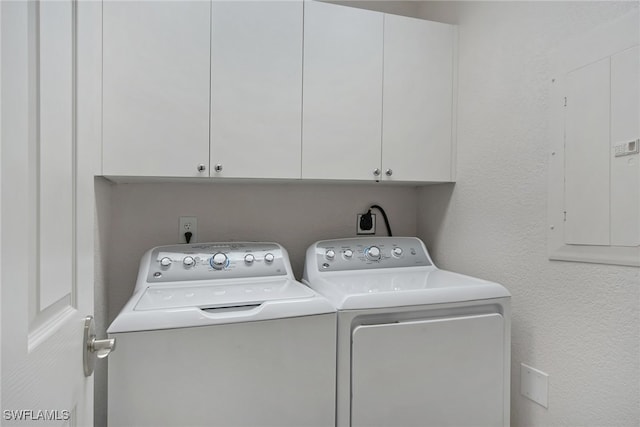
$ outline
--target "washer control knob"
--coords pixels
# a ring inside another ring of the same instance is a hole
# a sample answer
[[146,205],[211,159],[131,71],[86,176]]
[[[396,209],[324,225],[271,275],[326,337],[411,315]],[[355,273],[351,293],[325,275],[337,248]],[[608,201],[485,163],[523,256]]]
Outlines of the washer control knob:
[[192,267],[195,263],[195,262],[194,258],[190,256],[186,256],[183,260],[183,265],[187,268],[188,268]]
[[252,265],[255,260],[255,256],[252,254],[247,254],[246,256],[245,254],[244,260],[247,265]]
[[217,270],[221,270],[225,268],[228,264],[228,260],[227,256],[223,253],[218,253],[214,254],[210,260],[210,264],[213,268]]
[[273,254],[272,253],[268,253],[264,255],[264,260],[267,264],[271,264],[274,260],[275,258]]
[[327,260],[331,260],[335,259],[335,251],[330,249],[325,252],[325,257]]
[[161,266],[164,267],[168,267],[172,264],[172,260],[168,257],[163,257],[160,261]]
[[353,256],[353,251],[349,249],[347,249],[343,251],[343,255],[345,259],[351,259]]
[[400,257],[403,253],[403,252],[402,248],[398,247],[394,247],[392,251],[393,256],[398,257]]
[[371,246],[365,250],[366,257],[370,260],[376,261],[380,259],[381,257],[381,253],[380,249],[376,246]]

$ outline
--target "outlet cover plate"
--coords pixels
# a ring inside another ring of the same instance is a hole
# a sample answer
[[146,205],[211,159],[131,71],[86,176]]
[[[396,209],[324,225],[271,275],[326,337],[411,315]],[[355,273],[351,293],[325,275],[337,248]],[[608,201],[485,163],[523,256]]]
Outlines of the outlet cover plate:
[[530,399],[548,409],[548,381],[549,375],[525,364],[521,362],[520,394]]
[[363,215],[358,213],[357,218],[357,222],[356,227],[357,231],[357,235],[374,235],[376,231],[376,214],[372,214],[372,226],[370,230],[362,230],[360,227],[360,220]]
[[179,219],[179,243],[186,244],[185,233],[190,231],[193,234],[189,243],[194,243],[198,242],[197,225],[197,217],[187,216],[180,216]]

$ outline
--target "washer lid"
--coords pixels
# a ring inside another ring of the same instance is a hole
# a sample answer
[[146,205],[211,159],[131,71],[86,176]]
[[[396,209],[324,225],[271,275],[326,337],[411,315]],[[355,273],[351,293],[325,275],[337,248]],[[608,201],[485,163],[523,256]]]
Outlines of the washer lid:
[[118,333],[181,328],[223,324],[270,320],[330,313],[334,313],[335,309],[329,301],[301,283],[288,279],[275,279],[277,280],[226,281],[222,284],[214,284],[207,282],[197,285],[182,286],[169,284],[150,286],[135,293],[106,331],[111,334]]
[[509,292],[499,284],[435,268],[426,268],[396,269],[395,271],[351,272],[328,274],[309,283],[310,287],[329,299],[338,310],[379,308],[457,302],[506,297],[510,297]]
[[135,311],[154,310],[187,307],[198,307],[202,309],[207,309],[223,307],[249,305],[268,301],[298,298],[310,298],[316,294],[307,287],[287,279],[283,280],[226,284],[220,284],[161,286],[150,286],[145,289],[134,308]]

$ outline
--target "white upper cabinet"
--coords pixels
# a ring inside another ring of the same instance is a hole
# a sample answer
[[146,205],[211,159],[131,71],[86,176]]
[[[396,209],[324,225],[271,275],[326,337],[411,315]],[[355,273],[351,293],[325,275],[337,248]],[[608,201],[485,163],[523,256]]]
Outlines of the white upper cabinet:
[[454,102],[455,27],[448,25],[322,2],[320,1],[105,1],[103,7],[103,175],[112,176],[186,177],[441,182],[452,181],[452,129]]
[[455,38],[455,26],[312,1],[305,4],[302,178],[318,179],[378,180],[385,181],[444,182],[452,180],[452,140]]
[[383,92],[382,157],[383,179],[405,181],[451,181],[452,143],[452,122],[454,59],[454,27],[450,25],[400,16],[384,14],[384,69]]
[[375,178],[374,171],[380,168],[382,112],[383,28],[383,13],[317,2],[305,2],[304,48],[304,62],[302,172],[302,178],[320,179],[371,180]]
[[212,1],[211,53],[211,177],[271,178],[300,178],[302,103],[302,64],[303,8],[302,1],[244,1],[228,2]]
[[208,170],[199,173],[198,164],[208,166],[209,145],[210,17],[210,2],[188,1],[105,1],[103,5],[103,175],[162,176],[208,176]]

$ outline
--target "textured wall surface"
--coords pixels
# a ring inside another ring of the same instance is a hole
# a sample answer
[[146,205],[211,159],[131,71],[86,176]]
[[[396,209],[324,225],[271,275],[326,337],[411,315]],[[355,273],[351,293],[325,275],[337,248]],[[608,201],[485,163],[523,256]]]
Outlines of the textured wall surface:
[[[367,184],[353,185],[331,184],[161,184],[120,184],[112,187],[107,279],[108,283],[108,319],[112,321],[133,292],[141,255],[153,246],[178,243],[178,216],[196,216],[198,220],[198,241],[276,241],[288,250],[296,277],[301,279],[306,248],[318,240],[354,236],[356,232],[356,215],[365,211],[372,204],[379,204],[387,211],[394,235],[416,235],[417,190],[413,187]],[[387,235],[381,217],[376,215],[378,235]]]
[[[440,267],[499,282],[505,285],[513,295],[512,362],[512,426],[640,426],[640,272],[638,268],[549,261],[546,249],[547,159],[549,148],[547,114],[550,78],[547,54],[558,43],[637,8],[637,2],[426,2],[422,8],[422,17],[459,24],[458,173],[456,185],[425,187],[419,191],[418,233],[427,243]],[[520,395],[519,371],[521,361],[549,373],[549,408],[545,409]]]

